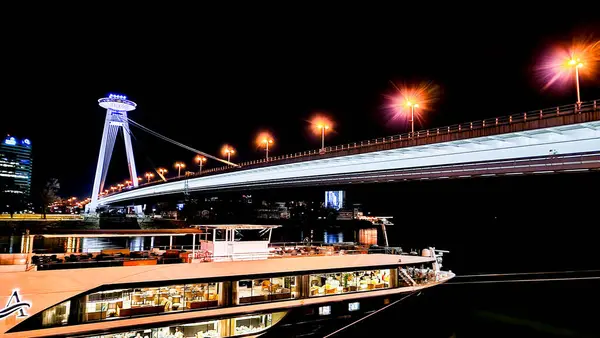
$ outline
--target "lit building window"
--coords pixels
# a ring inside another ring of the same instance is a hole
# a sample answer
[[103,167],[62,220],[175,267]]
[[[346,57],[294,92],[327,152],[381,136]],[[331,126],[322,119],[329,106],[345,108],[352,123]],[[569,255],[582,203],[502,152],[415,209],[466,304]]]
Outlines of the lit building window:
[[330,315],[331,313],[331,306],[321,306],[323,307],[319,307],[319,315],[325,316],[326,315]]
[[360,303],[358,302],[353,302],[348,304],[348,310],[351,311],[356,311],[360,309]]

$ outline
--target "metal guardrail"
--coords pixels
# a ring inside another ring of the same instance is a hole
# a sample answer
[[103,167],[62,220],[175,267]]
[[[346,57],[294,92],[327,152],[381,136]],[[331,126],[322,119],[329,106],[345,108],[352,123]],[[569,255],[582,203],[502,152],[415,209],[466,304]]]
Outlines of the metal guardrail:
[[0,214],[0,220],[82,220],[84,215],[76,214],[46,214],[46,218],[41,214],[12,214],[12,218],[10,214]]
[[[287,246],[276,246],[276,242],[272,248],[301,248],[306,249],[301,251],[297,250],[293,250],[277,252],[273,251],[269,252],[252,252],[217,256],[208,254],[200,250],[195,252],[196,256],[192,252],[188,251],[188,258],[183,258],[155,256],[141,257],[113,257],[109,259],[102,258],[98,259],[90,258],[78,261],[42,261],[33,264],[38,266],[39,270],[68,269],[74,269],[96,267],[108,267],[121,266],[127,261],[133,261],[156,260],[156,264],[169,264],[192,263],[193,258],[196,263],[258,260],[273,259],[281,259],[297,257],[326,256],[354,255],[367,254],[392,254],[396,255],[405,254],[400,247],[368,247],[353,249],[344,249],[344,247],[363,246],[355,243],[313,243],[317,245],[308,244],[303,242],[285,242]],[[38,254],[34,256],[53,256],[50,254]],[[293,243],[298,245],[291,245]]]
[[[317,155],[329,154],[356,149],[363,149],[375,145],[394,143],[401,141],[415,140],[433,136],[447,135],[459,133],[470,130],[479,130],[518,123],[544,120],[557,117],[598,111],[600,100],[586,101],[580,105],[574,104],[566,105],[514,114],[506,116],[491,118],[446,126],[444,127],[419,130],[414,133],[406,133],[356,142],[333,146],[326,147],[323,153],[321,149],[317,149],[271,157],[268,160],[262,159],[238,163],[239,167],[225,166],[203,170],[201,174],[197,173],[183,177],[178,177],[167,179],[167,182],[176,181],[205,176],[212,174],[237,171],[267,164],[285,163],[286,160],[295,159],[306,158]],[[145,187],[163,183],[163,181],[152,182],[140,184],[138,187]],[[105,195],[107,196],[118,193],[118,191]]]

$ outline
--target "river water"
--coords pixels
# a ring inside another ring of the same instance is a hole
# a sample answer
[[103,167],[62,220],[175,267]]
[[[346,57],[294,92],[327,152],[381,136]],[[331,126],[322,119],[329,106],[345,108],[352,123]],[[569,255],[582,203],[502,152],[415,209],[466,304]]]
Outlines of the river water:
[[[589,337],[600,337],[600,330],[596,324],[598,311],[594,310],[600,299],[600,269],[591,257],[578,257],[576,252],[552,250],[555,244],[547,239],[541,241],[530,238],[509,241],[512,235],[504,236],[496,235],[495,241],[488,239],[485,245],[466,245],[456,233],[453,237],[434,230],[431,238],[422,240],[442,243],[438,248],[451,250],[444,257],[444,269],[450,269],[459,275],[450,283],[430,288],[368,318],[341,332],[335,336],[372,336],[374,332],[395,337]],[[355,235],[359,233],[348,229],[302,229],[301,234],[310,234],[316,239],[331,243],[358,241]],[[405,233],[400,226],[389,229],[390,245],[400,245]],[[282,230],[276,234],[278,238],[288,240],[299,240],[297,231]],[[500,276],[492,278],[463,277],[497,272]],[[517,233],[518,229],[505,225],[505,233]],[[559,272],[552,274],[528,274],[532,272]],[[461,284],[468,281],[487,281],[483,283]],[[447,241],[435,240],[437,236],[448,237]],[[406,241],[419,248],[417,240]],[[402,247],[407,251],[413,248]]]

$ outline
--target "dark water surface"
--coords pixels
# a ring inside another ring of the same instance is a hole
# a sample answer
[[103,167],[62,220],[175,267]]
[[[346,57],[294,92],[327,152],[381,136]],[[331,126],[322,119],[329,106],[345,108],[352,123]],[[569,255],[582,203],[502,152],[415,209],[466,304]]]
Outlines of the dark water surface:
[[[387,228],[390,245],[402,247],[406,251],[430,246],[451,251],[444,259],[444,270],[450,269],[459,276],[452,282],[471,280],[460,276],[475,274],[496,273],[500,274],[557,271],[600,270],[596,229],[599,223],[597,191],[600,186],[600,177],[597,173],[509,178],[477,179],[347,187],[347,196],[359,202],[374,215],[391,215],[396,226]],[[560,281],[528,281],[499,283],[442,285],[427,290],[385,310],[335,336],[369,336],[390,335],[396,337],[600,337],[599,315],[600,279],[569,279]],[[585,273],[568,273],[549,275],[501,276],[494,280],[516,279],[600,277],[600,271]],[[327,235],[317,234],[315,238],[334,239],[342,235],[344,241],[353,241],[351,230],[339,228],[327,230]]]

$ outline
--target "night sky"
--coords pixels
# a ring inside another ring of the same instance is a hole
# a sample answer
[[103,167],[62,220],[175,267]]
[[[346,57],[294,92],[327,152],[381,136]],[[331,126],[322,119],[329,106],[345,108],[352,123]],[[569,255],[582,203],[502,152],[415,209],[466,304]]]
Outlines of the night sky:
[[[327,144],[337,144],[407,132],[409,124],[387,123],[384,95],[394,92],[390,81],[398,83],[434,82],[441,87],[440,98],[426,115],[423,129],[575,102],[575,89],[542,91],[533,71],[541,56],[551,45],[600,33],[598,21],[559,13],[560,21],[547,16],[466,16],[448,15],[446,20],[418,13],[411,20],[407,14],[390,15],[383,8],[380,13],[343,15],[297,13],[290,11],[286,14],[204,13],[193,20],[126,19],[105,17],[100,20],[83,17],[79,19],[20,22],[3,41],[3,102],[0,132],[31,139],[34,151],[34,190],[49,177],[57,177],[62,184],[61,195],[87,197],[91,189],[105,113],[97,104],[98,99],[112,93],[123,94],[138,104],[138,109],[130,114],[131,118],[149,128],[203,151],[217,155],[224,142],[233,145],[239,153],[231,161],[258,159],[265,155],[253,144],[257,132],[268,129],[275,137],[274,155],[319,148],[320,139],[310,132],[308,121],[314,113],[324,112],[335,121],[335,132],[327,136]],[[194,154],[132,129],[137,140],[134,144],[139,173],[151,169],[151,163],[169,168],[174,173],[173,162],[177,160],[193,165]],[[127,177],[122,138],[116,144],[108,182],[115,183]],[[589,78],[582,82],[582,101],[600,99],[600,84]],[[215,161],[209,161],[207,167],[216,166]]]

